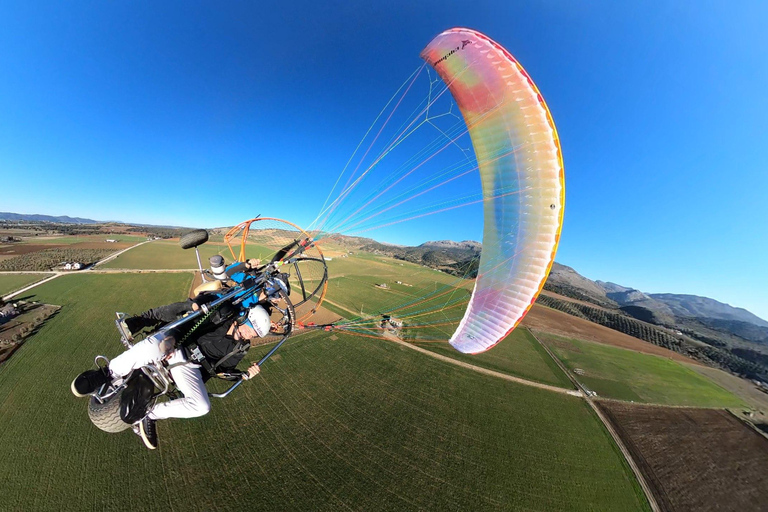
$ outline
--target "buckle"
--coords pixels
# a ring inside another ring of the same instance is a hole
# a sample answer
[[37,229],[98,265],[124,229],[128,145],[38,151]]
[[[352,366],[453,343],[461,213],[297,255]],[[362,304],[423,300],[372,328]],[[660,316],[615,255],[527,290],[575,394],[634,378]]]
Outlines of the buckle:
[[200,363],[205,360],[205,358],[198,346],[194,346],[194,347],[190,352],[190,357],[192,361],[199,364]]

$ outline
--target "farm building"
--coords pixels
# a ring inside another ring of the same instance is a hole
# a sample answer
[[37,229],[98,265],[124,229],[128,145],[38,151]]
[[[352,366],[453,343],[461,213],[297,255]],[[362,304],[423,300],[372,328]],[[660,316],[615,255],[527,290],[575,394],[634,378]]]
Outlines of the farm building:
[[403,324],[402,320],[392,317],[389,315],[383,315],[379,326],[383,329],[396,331],[402,328]]

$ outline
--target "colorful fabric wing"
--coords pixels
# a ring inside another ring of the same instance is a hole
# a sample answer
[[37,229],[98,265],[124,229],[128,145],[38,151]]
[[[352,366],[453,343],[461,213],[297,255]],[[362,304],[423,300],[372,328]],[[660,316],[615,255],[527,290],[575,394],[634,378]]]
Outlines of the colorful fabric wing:
[[461,111],[469,131],[477,160],[483,189],[484,205],[483,249],[474,290],[465,315],[449,342],[462,353],[479,353],[491,348],[516,327],[531,307],[542,288],[553,263],[560,235],[564,208],[564,174],[561,150],[556,129],[550,113],[538,89],[520,64],[502,47],[484,35],[472,30],[457,28],[440,33],[420,54],[438,73],[449,89]]

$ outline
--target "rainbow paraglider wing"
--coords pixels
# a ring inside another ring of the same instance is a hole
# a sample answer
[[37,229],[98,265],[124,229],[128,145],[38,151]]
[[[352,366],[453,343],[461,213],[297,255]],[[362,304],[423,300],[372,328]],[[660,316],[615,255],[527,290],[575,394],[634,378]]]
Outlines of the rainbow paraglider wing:
[[464,317],[449,342],[458,350],[465,353],[479,353],[492,347],[516,327],[531,307],[541,290],[552,266],[560,235],[564,208],[564,170],[558,135],[551,115],[538,89],[520,64],[501,46],[484,35],[469,29],[456,28],[440,33],[420,54],[439,74],[448,87],[462,113],[472,140],[483,188],[484,208],[483,250],[473,293]]

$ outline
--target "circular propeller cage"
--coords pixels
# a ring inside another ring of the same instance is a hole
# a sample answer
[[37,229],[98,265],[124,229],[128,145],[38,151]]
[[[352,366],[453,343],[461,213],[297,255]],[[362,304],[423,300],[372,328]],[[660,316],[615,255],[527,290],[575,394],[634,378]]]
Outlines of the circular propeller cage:
[[280,273],[287,279],[289,286],[289,297],[294,309],[297,322],[307,322],[322,304],[326,294],[328,273],[325,257],[311,234],[294,224],[281,219],[266,217],[258,217],[243,222],[233,227],[224,235],[224,239],[234,260],[243,262],[249,259],[260,259],[262,264],[275,263]]

